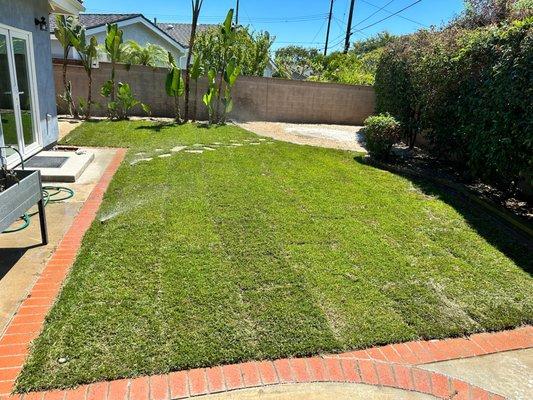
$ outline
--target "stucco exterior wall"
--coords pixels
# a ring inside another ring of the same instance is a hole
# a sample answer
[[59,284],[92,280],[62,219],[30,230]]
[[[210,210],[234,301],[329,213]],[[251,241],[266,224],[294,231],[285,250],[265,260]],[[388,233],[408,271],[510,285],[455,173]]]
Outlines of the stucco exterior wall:
[[0,23],[9,26],[31,32],[33,39],[33,44],[37,83],[39,104],[39,129],[42,136],[44,146],[47,146],[57,141],[58,135],[57,112],[55,99],[56,95],[51,57],[51,52],[50,35],[48,31],[41,31],[35,24],[34,19],[44,17],[48,19],[48,0],[25,0],[21,1],[5,0],[0,0]]
[[[286,80],[273,78],[241,77],[237,82],[233,92],[235,107],[230,117],[242,120],[253,120],[308,123],[361,124],[364,120],[374,112],[375,102],[375,95],[373,87]],[[166,68],[152,68],[133,65],[129,70],[124,66],[117,66],[117,81],[129,82],[135,96],[141,101],[149,105],[154,116],[174,117],[174,101],[166,95],[164,84],[167,72]],[[93,71],[93,99],[103,104],[94,111],[101,115],[105,115],[104,99],[99,94],[100,88],[110,76],[110,64],[101,62],[99,67]],[[74,98],[86,95],[87,79],[84,70],[78,66],[69,66],[69,76],[72,81]],[[201,98],[207,89],[207,80],[201,79],[198,86],[198,118],[203,119],[208,118]],[[55,65],[56,84],[61,86],[61,65]],[[191,105],[196,91],[193,83],[191,91]],[[140,107],[134,110],[138,115],[143,115]]]

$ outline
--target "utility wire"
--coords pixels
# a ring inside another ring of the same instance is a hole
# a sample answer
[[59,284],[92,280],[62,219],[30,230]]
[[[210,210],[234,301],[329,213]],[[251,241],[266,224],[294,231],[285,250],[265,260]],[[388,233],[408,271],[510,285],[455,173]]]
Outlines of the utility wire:
[[[395,12],[391,12],[390,15],[375,22],[358,29],[354,30],[352,28],[352,33],[359,32],[374,26],[392,17],[397,15],[406,10],[421,2],[423,0],[418,0],[412,3],[411,3],[405,7]],[[334,48],[343,42],[343,40],[341,40],[333,46]]]
[[388,3],[378,9],[378,10],[371,14],[369,16],[355,24],[354,27],[355,27],[361,24],[371,18],[378,13],[383,10],[389,5],[396,0],[390,0]]
[[[402,15],[398,15],[398,17],[408,21],[414,23],[423,27],[427,27],[428,26],[420,22],[404,16]],[[380,8],[380,6],[374,4],[366,0],[359,0],[362,2],[371,6],[375,8]],[[393,12],[387,9],[383,8],[382,9],[382,10],[390,14],[393,14]]]
[[397,15],[406,10],[421,2],[423,0],[418,0],[414,2],[403,8],[402,9],[390,14],[390,15],[382,19],[370,24],[364,27],[357,30],[361,31],[367,29],[380,23],[396,15]]

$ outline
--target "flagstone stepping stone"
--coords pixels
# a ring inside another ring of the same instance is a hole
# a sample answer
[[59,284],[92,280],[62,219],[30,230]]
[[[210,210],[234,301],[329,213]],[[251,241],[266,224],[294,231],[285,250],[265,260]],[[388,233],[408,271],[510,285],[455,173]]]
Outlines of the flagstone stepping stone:
[[223,145],[223,143],[219,142],[214,142],[213,145]]
[[265,141],[268,139],[260,138],[257,140],[261,141]]
[[217,150],[216,149],[209,147],[203,147],[204,150],[213,151]]
[[203,150],[185,150],[186,153],[198,154],[202,154],[203,152]]
[[197,143],[192,146],[194,147],[202,147],[203,145],[204,144],[199,144]]
[[160,158],[166,158],[171,157],[171,154],[163,154],[158,156]]
[[169,151],[176,153],[181,151],[187,148],[187,146],[177,146],[173,148]]
[[146,154],[143,152],[138,152],[140,153],[136,153],[135,156],[143,156]]
[[244,145],[241,143],[235,143],[231,145],[234,147],[240,147]]
[[163,149],[155,149],[156,152],[162,152],[165,150]]
[[252,142],[251,141],[250,145],[259,145],[262,143]]
[[130,165],[133,166],[139,163],[144,162],[148,162],[153,160],[153,158],[141,158],[143,159],[138,159],[131,162]]

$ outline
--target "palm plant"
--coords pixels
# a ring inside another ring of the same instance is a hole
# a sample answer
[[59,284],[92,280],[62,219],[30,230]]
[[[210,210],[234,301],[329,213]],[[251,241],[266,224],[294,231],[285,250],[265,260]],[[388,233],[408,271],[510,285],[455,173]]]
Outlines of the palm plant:
[[189,108],[190,86],[190,79],[191,61],[194,50],[198,21],[201,10],[203,4],[203,0],[191,0],[192,12],[192,17],[191,34],[189,44],[189,49],[187,57],[186,67],[185,82],[185,119],[188,120],[189,118]]
[[164,48],[158,45],[148,43],[144,46],[142,46],[134,40],[128,40],[123,46],[121,50],[121,61],[128,64],[135,65],[141,65],[155,67],[165,65],[167,60],[167,53]]
[[[231,52],[232,46],[235,42],[236,32],[233,22],[234,10],[230,9],[223,24],[220,27],[220,40],[222,44],[221,65],[221,77],[219,81],[219,85],[217,95],[217,102],[216,111],[217,119],[222,123],[224,118],[220,113],[220,104],[222,100],[222,88],[226,75],[226,71],[229,64],[228,59],[232,56]],[[240,72],[240,68],[237,74],[237,76]]]
[[168,54],[169,72],[168,72],[165,86],[167,95],[174,98],[175,103],[176,117],[176,122],[181,122],[181,115],[180,111],[179,98],[183,95],[185,90],[185,86],[181,70],[176,64],[175,60],[170,51]]
[[117,24],[107,24],[107,33],[104,44],[106,53],[111,62],[111,79],[105,83],[101,93],[106,97],[111,97],[111,102],[115,102],[116,92],[116,84],[115,75],[116,63],[119,62],[121,57],[123,44],[123,31],[119,29]]
[[77,109],[72,97],[71,82],[67,80],[67,70],[69,54],[73,46],[71,39],[71,33],[76,34],[82,28],[74,17],[61,15],[56,15],[56,27],[54,31],[55,36],[61,45],[63,50],[63,63],[62,76],[63,80],[64,94],[61,96],[66,103],[70,114],[79,119],[79,117]]
[[86,105],[85,109],[86,113],[85,117],[87,120],[91,118],[92,104],[92,68],[94,60],[98,57],[98,43],[96,37],[92,36],[87,44],[85,29],[82,29],[78,32],[74,31],[70,31],[71,41],[73,45],[78,52],[84,69],[88,77],[88,91]]
[[193,106],[193,115],[192,120],[196,122],[197,113],[198,91],[198,80],[202,74],[202,60],[199,54],[195,59],[192,67],[190,71],[190,78],[194,81],[195,85],[195,94]]

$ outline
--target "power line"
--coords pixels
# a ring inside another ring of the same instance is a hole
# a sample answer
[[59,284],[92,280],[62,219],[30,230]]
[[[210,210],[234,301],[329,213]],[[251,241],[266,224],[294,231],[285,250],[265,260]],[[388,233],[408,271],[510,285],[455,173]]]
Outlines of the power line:
[[379,13],[379,12],[383,10],[389,5],[396,0],[390,0],[388,3],[381,7],[376,11],[364,19],[360,21],[356,24],[353,26],[357,26],[371,18],[375,15]]
[[396,15],[397,15],[406,10],[421,2],[423,0],[418,0],[414,2],[403,8],[402,9],[390,14],[390,15],[382,19],[368,25],[362,28],[358,29],[360,31],[367,29],[380,23]]
[[[427,27],[426,25],[420,22],[404,16],[402,15],[397,15],[398,17],[408,21],[414,23],[423,27]],[[362,1],[364,3],[369,5],[375,8],[380,8],[380,6],[373,4],[366,0],[359,0]],[[384,8],[382,8],[382,10],[390,14],[393,14],[393,12]]]
[[[375,22],[365,26],[365,27],[355,30],[353,30],[352,34],[357,32],[361,32],[362,31],[378,24],[392,17],[397,15],[411,7],[421,2],[423,0],[418,0],[412,3],[411,3],[402,9],[395,12],[391,12],[391,14],[390,15]],[[341,41],[335,44],[334,47],[339,45],[342,41],[341,39]]]

